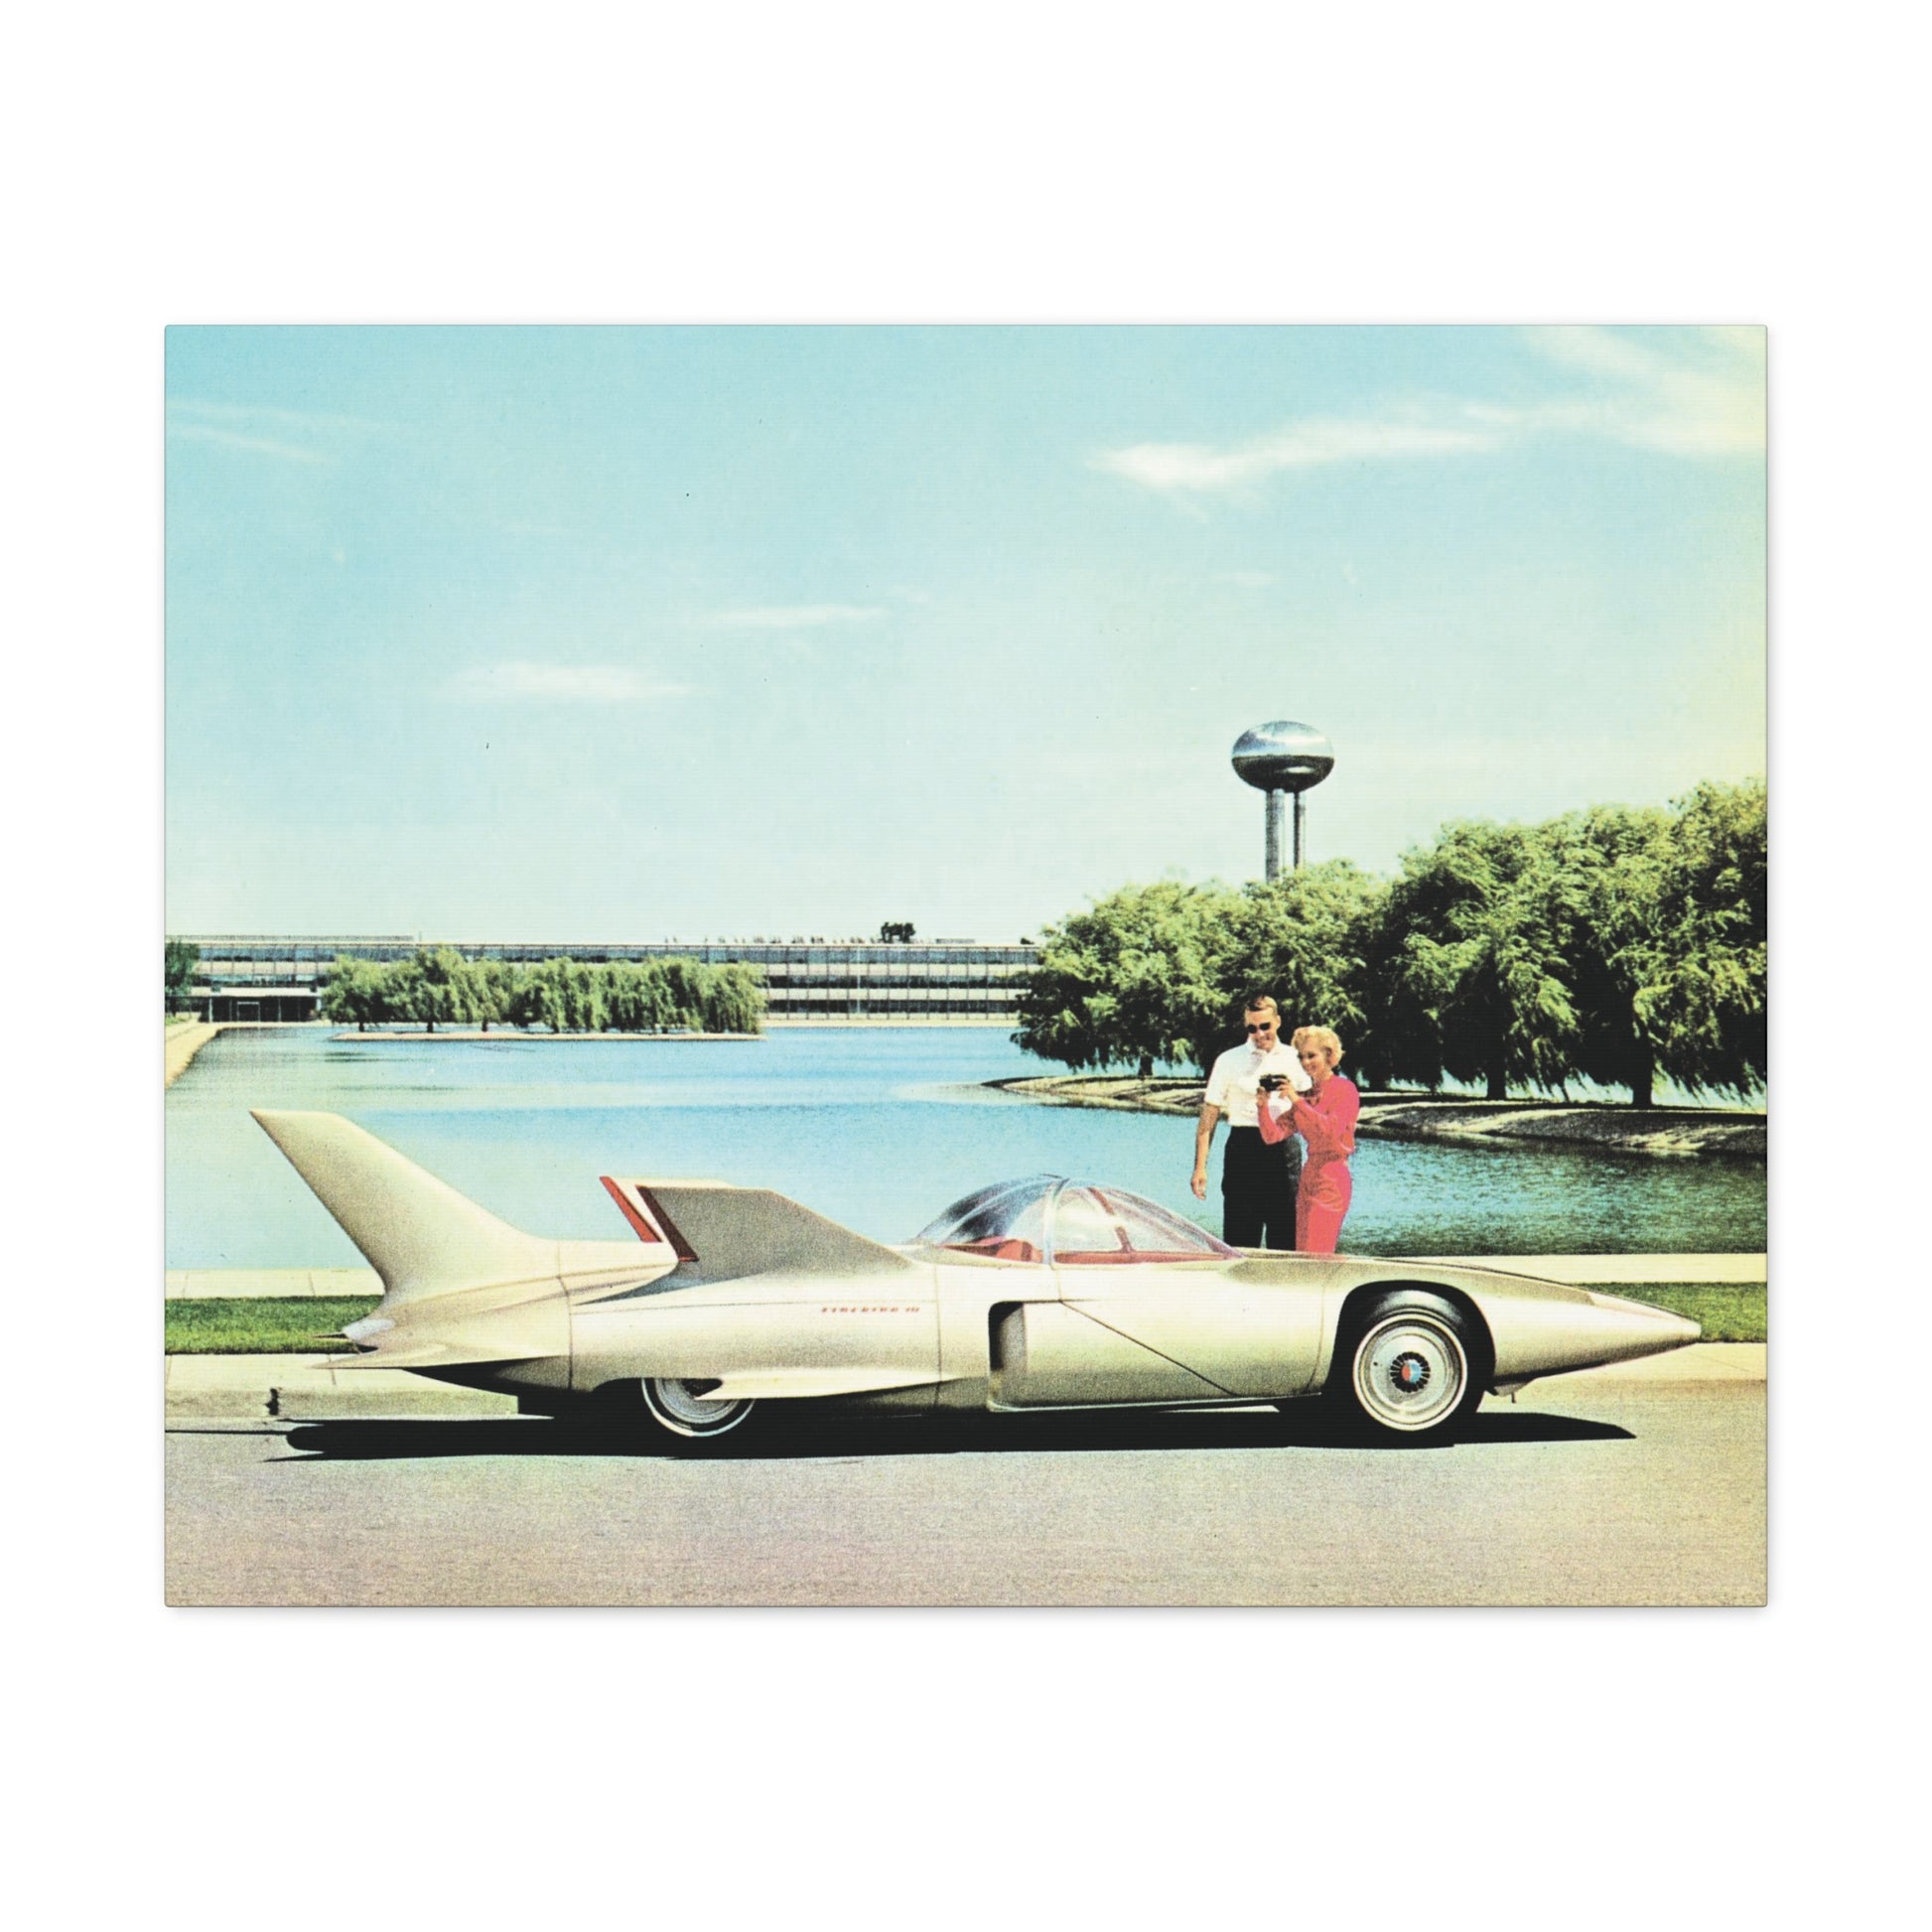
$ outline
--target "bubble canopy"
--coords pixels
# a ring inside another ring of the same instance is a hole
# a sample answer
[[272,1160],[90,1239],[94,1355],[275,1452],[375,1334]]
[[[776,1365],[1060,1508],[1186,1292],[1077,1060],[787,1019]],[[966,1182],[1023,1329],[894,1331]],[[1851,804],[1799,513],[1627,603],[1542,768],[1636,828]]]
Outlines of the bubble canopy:
[[1058,1175],[1040,1174],[992,1184],[956,1200],[913,1238],[915,1243],[1003,1261],[1064,1266],[1109,1265],[1226,1259],[1238,1253],[1204,1230],[1151,1200],[1122,1189]]

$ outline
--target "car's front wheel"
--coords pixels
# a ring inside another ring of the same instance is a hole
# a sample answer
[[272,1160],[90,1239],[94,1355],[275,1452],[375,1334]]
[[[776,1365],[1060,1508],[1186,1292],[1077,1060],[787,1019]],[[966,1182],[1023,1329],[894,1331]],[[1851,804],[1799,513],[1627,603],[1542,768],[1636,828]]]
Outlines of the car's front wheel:
[[1328,1390],[1351,1415],[1374,1434],[1409,1439],[1446,1437],[1478,1406],[1482,1395],[1481,1340],[1462,1311],[1446,1299],[1418,1292],[1400,1292],[1378,1300],[1355,1329],[1352,1345],[1337,1359]]
[[727,1434],[743,1425],[756,1406],[754,1400],[718,1401],[709,1399],[705,1391],[718,1386],[716,1382],[681,1378],[643,1378],[641,1385],[644,1406],[654,1421],[665,1430],[686,1440],[710,1440]]

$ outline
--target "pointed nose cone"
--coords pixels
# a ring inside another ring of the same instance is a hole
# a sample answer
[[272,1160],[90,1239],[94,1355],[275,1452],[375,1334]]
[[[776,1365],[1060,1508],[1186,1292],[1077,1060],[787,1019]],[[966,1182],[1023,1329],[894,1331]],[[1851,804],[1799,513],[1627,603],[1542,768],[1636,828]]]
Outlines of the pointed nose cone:
[[1589,1297],[1594,1317],[1588,1324],[1592,1356],[1599,1362],[1634,1359],[1687,1346],[1701,1340],[1702,1330],[1698,1321],[1649,1305],[1593,1293]]

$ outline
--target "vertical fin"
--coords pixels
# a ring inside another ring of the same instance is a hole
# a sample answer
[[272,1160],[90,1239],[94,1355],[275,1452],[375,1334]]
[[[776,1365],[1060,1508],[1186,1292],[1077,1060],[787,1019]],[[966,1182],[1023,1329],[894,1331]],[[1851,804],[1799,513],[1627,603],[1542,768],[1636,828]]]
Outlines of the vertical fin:
[[255,1110],[253,1116],[380,1276],[391,1301],[418,1299],[460,1288],[553,1276],[559,1268],[558,1243],[530,1236],[502,1221],[346,1119],[333,1113]]
[[896,1251],[771,1190],[706,1180],[634,1179],[606,1184],[633,1193],[661,1235],[694,1270],[694,1279],[715,1282],[762,1273],[822,1274],[846,1276],[899,1274],[915,1266]]

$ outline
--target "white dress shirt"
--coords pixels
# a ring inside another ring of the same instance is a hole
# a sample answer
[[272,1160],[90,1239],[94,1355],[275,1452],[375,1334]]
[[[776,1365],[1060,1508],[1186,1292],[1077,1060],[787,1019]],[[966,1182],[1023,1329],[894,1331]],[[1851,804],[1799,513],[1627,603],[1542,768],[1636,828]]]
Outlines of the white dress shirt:
[[1258,1083],[1264,1074],[1280,1073],[1299,1091],[1308,1091],[1311,1084],[1293,1048],[1280,1040],[1265,1053],[1251,1043],[1231,1047],[1217,1057],[1210,1072],[1204,1096],[1205,1102],[1219,1109],[1233,1128],[1257,1128]]

